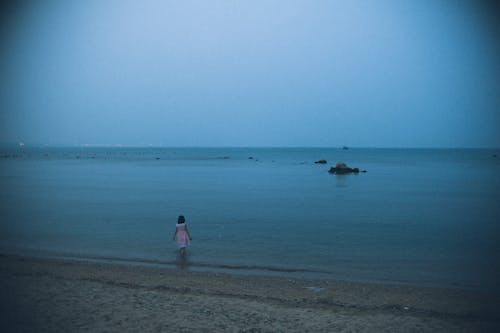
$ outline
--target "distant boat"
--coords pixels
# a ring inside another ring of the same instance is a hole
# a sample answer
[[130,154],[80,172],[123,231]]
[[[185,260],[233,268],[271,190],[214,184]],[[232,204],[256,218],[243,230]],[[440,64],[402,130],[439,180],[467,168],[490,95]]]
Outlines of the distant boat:
[[346,146],[343,146],[342,148],[343,150],[347,150],[350,149]]
[[25,144],[23,142],[19,142],[19,145],[21,148],[25,146]]

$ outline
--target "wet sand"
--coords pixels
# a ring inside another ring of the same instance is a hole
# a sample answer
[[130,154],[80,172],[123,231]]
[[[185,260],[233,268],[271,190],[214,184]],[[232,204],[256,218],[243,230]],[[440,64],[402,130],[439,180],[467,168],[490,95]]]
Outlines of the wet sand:
[[190,272],[184,270],[86,262],[82,261],[11,256],[0,256],[1,300],[1,332],[214,332],[336,332],[340,331],[383,332],[491,332],[500,330],[497,307],[500,303],[495,296],[474,291],[415,287],[403,285],[387,285],[325,280],[309,280],[254,276],[245,276],[208,272]]

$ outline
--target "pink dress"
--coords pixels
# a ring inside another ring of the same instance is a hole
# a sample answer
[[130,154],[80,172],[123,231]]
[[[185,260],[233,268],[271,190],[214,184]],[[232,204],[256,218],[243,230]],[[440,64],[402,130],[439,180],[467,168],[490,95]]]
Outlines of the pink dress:
[[190,244],[189,236],[186,230],[186,224],[184,223],[180,224],[176,224],[177,236],[177,244],[179,248],[184,248],[189,246]]

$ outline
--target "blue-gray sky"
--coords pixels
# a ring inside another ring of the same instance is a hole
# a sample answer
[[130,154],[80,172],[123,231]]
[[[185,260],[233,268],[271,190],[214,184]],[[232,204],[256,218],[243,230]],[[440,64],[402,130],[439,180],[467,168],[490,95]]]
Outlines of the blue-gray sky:
[[397,147],[500,147],[500,37],[495,6],[474,1],[370,1],[30,1],[2,7],[0,63],[1,142],[21,142],[43,144],[110,144],[182,146],[324,146]]

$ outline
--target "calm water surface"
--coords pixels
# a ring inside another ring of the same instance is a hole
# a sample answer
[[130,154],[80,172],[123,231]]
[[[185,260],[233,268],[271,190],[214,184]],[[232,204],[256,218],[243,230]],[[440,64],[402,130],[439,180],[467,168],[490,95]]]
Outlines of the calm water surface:
[[[495,288],[500,275],[500,159],[498,150],[356,149],[283,149],[65,148],[2,149],[0,160],[1,175],[0,250],[4,253],[30,253],[101,258],[108,257],[161,264],[175,262],[177,254],[172,238],[176,217],[185,214],[194,238],[188,259],[193,268],[221,268],[248,273],[255,271],[284,275],[485,289]],[[327,172],[329,167],[341,161],[369,172],[356,175],[333,176]],[[327,165],[314,164],[319,159],[329,160]]]

